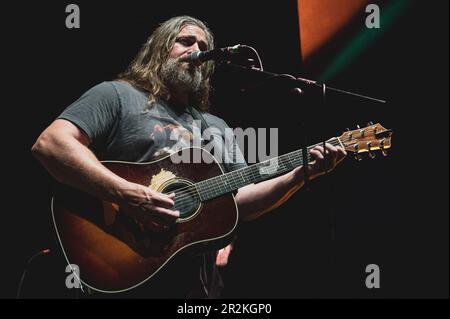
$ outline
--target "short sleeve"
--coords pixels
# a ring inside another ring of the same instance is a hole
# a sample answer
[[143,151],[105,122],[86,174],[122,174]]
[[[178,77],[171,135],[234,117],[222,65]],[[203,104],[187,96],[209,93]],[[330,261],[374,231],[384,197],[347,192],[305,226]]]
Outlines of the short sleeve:
[[94,148],[101,147],[105,147],[113,132],[119,118],[121,105],[119,96],[114,86],[108,82],[104,82],[95,86],[82,95],[79,99],[66,108],[58,118],[67,120],[73,123],[82,129],[89,137]]

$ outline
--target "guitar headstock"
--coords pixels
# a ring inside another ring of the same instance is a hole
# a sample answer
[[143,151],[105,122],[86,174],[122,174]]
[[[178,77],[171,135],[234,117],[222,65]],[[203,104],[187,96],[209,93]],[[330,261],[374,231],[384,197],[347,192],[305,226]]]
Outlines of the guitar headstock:
[[367,127],[357,129],[345,132],[338,138],[344,146],[345,150],[350,153],[354,153],[357,159],[360,159],[360,154],[367,152],[371,158],[375,157],[373,151],[381,150],[383,155],[387,156],[387,151],[391,146],[391,142],[392,130],[384,128],[380,123],[375,124],[369,123]]

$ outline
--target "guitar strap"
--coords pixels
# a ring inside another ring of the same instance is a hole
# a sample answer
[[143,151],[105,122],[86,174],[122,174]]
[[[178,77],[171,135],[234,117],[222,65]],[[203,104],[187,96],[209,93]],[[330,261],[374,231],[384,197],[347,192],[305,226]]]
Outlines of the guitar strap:
[[[209,127],[209,126],[203,116],[198,110],[194,108],[189,105],[187,108],[188,108],[188,110],[194,119],[194,120],[198,120],[201,121],[201,134],[203,135],[204,130]],[[201,140],[203,141],[203,139]],[[201,143],[203,144],[203,142]]]
[[[186,108],[188,108],[188,110],[191,114],[194,119],[201,122],[200,133],[201,131],[201,145],[203,148],[203,136],[204,130],[206,130],[209,126],[201,113],[197,109],[190,106],[190,105]],[[224,173],[228,172],[227,171],[223,165],[221,160],[220,158],[218,163]],[[224,142],[223,148],[225,148],[225,141],[223,138],[223,144]]]

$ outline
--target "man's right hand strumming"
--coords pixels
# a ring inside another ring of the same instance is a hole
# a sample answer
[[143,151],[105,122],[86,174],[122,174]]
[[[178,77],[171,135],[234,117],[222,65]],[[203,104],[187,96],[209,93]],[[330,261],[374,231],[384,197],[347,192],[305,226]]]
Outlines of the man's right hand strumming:
[[33,147],[33,153],[56,179],[60,182],[87,192],[103,200],[117,203],[122,210],[153,231],[164,231],[169,230],[179,216],[179,212],[170,211],[174,204],[174,194],[166,195],[139,184],[129,182],[111,172],[100,162],[88,147],[91,140],[85,132],[70,122],[58,119],[49,126],[40,136]]
[[148,187],[138,184],[130,183],[130,187],[122,191],[120,206],[121,210],[144,225],[147,228],[155,232],[168,231],[175,223],[175,222],[180,215],[179,211],[170,210],[174,205],[175,193],[165,194],[155,191]]

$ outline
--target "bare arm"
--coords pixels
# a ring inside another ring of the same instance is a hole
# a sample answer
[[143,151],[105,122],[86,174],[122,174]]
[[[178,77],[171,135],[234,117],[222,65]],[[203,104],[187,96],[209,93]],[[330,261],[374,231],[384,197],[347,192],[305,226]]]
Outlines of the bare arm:
[[252,220],[257,218],[269,211],[273,210],[289,199],[296,191],[302,187],[304,182],[303,179],[297,182],[292,171],[291,172],[273,179],[262,182],[257,184],[253,184],[240,188],[236,196],[236,201],[239,208],[240,218],[243,220]]
[[135,208],[130,210],[136,215],[140,212],[155,212],[170,218],[176,218],[179,214],[168,209],[173,206],[173,194],[169,196],[156,192],[145,186],[129,182],[113,173],[104,166],[100,162],[88,147],[90,143],[89,138],[85,132],[69,121],[58,119],[43,131],[32,148],[32,152],[53,177],[60,182],[85,191],[101,199],[117,203],[126,207]]
[[[236,201],[239,208],[240,216],[242,220],[253,220],[270,211],[278,207],[288,200],[290,197],[304,185],[304,180],[303,167],[299,167],[282,176],[256,184],[248,185],[244,187],[240,188],[236,196]],[[310,151],[315,160],[309,164],[310,178],[313,179],[323,174],[323,167],[324,163],[323,148],[319,146]],[[341,148],[327,144],[327,155],[330,161],[328,166],[331,171],[346,155],[345,151]]]

